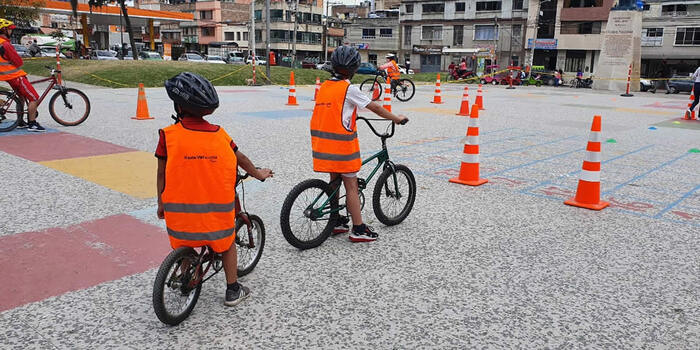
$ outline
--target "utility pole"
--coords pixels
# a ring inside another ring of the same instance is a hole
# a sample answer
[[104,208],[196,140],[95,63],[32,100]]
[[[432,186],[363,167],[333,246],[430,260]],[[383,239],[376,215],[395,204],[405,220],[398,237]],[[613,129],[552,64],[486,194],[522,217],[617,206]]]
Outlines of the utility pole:
[[268,78],[271,76],[270,67],[271,63],[270,56],[271,45],[270,40],[270,0],[265,0],[266,25],[266,57],[267,61],[266,70],[266,74]]
[[255,37],[255,15],[254,6],[255,0],[251,1],[251,22],[249,38],[250,38],[250,47],[249,49],[252,60],[253,66],[255,63],[255,44],[256,46]]
[[293,36],[292,49],[293,53],[292,62],[292,68],[295,68],[296,59],[297,54],[296,52],[297,32],[297,28],[299,9],[299,0],[295,0],[294,16],[294,27]]
[[329,17],[329,11],[330,1],[326,1],[326,13],[325,24],[323,28],[324,32],[324,43],[323,47],[324,53],[324,62],[329,60],[328,59],[328,39]]

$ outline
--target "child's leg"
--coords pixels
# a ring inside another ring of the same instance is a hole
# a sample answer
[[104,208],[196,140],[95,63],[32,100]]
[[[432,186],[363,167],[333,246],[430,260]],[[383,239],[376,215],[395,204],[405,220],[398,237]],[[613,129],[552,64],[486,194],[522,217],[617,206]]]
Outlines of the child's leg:
[[228,284],[236,283],[237,279],[237,250],[234,242],[231,246],[227,251],[222,253],[222,260],[225,273],[227,285]]
[[362,225],[361,208],[359,197],[358,188],[358,182],[356,176],[351,177],[343,175],[342,178],[345,187],[346,193],[346,203],[347,209],[351,216],[353,224],[353,226],[357,226]]

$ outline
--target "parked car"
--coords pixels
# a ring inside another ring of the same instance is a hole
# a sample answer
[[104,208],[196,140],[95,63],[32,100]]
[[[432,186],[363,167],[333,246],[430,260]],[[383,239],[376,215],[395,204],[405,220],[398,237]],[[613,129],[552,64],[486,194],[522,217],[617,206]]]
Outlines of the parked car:
[[645,92],[651,90],[652,90],[653,84],[651,81],[652,80],[644,79],[640,79],[640,90],[641,92]]
[[685,76],[674,76],[669,82],[668,93],[690,92],[693,87],[693,81],[689,77]]
[[358,74],[367,74],[374,75],[378,73],[378,69],[377,68],[374,64],[368,62],[364,62],[360,64],[360,66],[357,71]]
[[206,58],[207,63],[222,64],[226,64],[226,63],[221,56],[218,56],[208,55]]
[[316,69],[316,65],[318,65],[314,62],[309,60],[303,60],[301,65],[303,69]]
[[206,62],[202,56],[197,53],[191,52],[187,52],[189,53],[183,53],[178,59],[178,61],[187,61],[200,63],[204,63]]
[[95,60],[119,60],[116,56],[116,52],[115,52],[111,50],[95,50],[91,52],[90,59]]
[[131,51],[127,51],[127,53],[121,58],[124,60],[132,60],[133,62],[133,52]]
[[23,45],[19,44],[12,44],[15,49],[19,55],[20,57],[24,58],[31,57],[31,55],[29,52],[27,47]]
[[[55,57],[56,55],[56,47],[54,46],[44,46],[39,48],[41,49],[40,56],[43,57]],[[59,53],[59,57],[62,58],[66,58],[66,57],[63,53]]]
[[[255,56],[255,59],[256,65],[266,65],[267,63],[266,59],[265,61],[261,56]],[[252,62],[252,56],[248,56],[246,59],[246,64],[251,64]]]
[[330,61],[326,61],[316,64],[316,69],[323,70],[330,72],[332,71],[332,65]]
[[243,58],[242,57],[238,57],[234,56],[233,57],[229,57],[227,62],[225,63],[237,65],[242,65],[246,64]]
[[540,76],[540,80],[541,80],[543,85],[554,86],[555,84],[555,72],[553,71],[542,71]]
[[139,58],[142,60],[163,60],[162,56],[157,52],[147,51],[141,51],[139,54]]

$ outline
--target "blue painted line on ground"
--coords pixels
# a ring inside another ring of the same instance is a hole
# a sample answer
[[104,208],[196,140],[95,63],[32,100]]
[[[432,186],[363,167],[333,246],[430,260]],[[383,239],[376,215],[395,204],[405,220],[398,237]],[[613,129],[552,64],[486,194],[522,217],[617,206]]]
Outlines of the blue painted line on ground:
[[5,136],[27,135],[39,135],[47,133],[51,133],[60,132],[59,130],[51,128],[46,128],[46,132],[31,132],[26,130],[28,129],[20,129],[16,128],[12,130],[5,132],[0,132],[0,137]]
[[612,189],[603,193],[600,195],[604,195],[612,193],[629,184],[644,178],[650,174],[663,168],[685,157],[690,154],[686,152],[679,156],[661,164],[637,176],[636,176],[629,180],[616,186]]
[[499,171],[491,173],[486,174],[485,176],[489,176],[500,175],[507,172],[523,168],[532,165],[547,161],[553,159],[559,158],[567,155],[572,153],[579,152],[586,149],[584,148],[581,148],[562,153],[549,157],[525,163],[509,168]]
[[[456,137],[451,137],[446,139],[426,142],[424,143],[416,144],[391,147],[391,150],[395,150],[400,149],[421,146],[428,145],[437,143],[446,142],[463,138],[465,136],[460,136]],[[515,130],[518,128],[506,128],[502,129],[499,129],[484,133],[480,135],[485,135],[507,131],[511,130]],[[380,149],[377,149],[369,152],[373,153],[372,154],[380,151]]]
[[673,202],[663,209],[653,217],[658,218],[660,217],[667,212],[695,193],[696,191],[700,190],[700,184],[696,186],[692,189],[692,190],[686,193],[677,200]]

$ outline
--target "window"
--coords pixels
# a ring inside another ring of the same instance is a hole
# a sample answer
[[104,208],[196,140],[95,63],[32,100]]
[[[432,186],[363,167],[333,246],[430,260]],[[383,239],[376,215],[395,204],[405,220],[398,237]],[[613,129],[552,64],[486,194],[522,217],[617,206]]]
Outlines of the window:
[[518,41],[522,35],[522,26],[519,24],[515,24],[517,25],[512,25],[512,36],[514,39],[514,41],[517,37]]
[[255,20],[262,20],[262,10],[255,10],[254,15]]
[[522,10],[523,8],[523,0],[513,0],[512,6],[513,10]]
[[235,32],[226,32],[225,31],[224,36],[225,41],[235,41]]
[[476,11],[500,11],[501,9],[501,1],[477,1],[476,6]]
[[662,15],[673,16],[683,15],[687,15],[687,5],[683,4],[677,4],[675,5],[666,5],[662,6]]
[[376,66],[377,64],[377,54],[368,54],[368,62]]
[[404,26],[404,43],[405,45],[409,45],[411,44],[412,26]]
[[511,64],[514,66],[519,66],[519,56],[512,56],[511,59]]
[[453,29],[453,44],[456,45],[463,45],[463,41],[464,29],[462,25],[455,25]]
[[248,41],[249,39],[249,32],[243,32],[243,41]]
[[601,32],[602,22],[562,22],[561,27],[561,34],[600,34]]
[[199,19],[203,19],[210,20],[213,18],[213,11],[211,10],[207,10],[209,11],[199,11]]
[[322,16],[319,14],[313,14],[312,17],[312,22],[317,24],[321,24],[322,22]]
[[277,9],[271,9],[270,12],[270,21],[275,22],[283,21],[284,19],[284,15],[283,10]]
[[413,4],[406,4],[405,7],[405,13],[410,14],[414,13],[413,12],[414,7]]
[[569,8],[581,8],[598,7],[602,7],[603,3],[603,0],[565,0],[564,2],[564,6],[562,7]]
[[255,40],[258,42],[262,42],[262,30],[258,29],[256,29],[255,32]]
[[374,39],[376,36],[376,30],[373,28],[363,28],[362,31],[362,38],[365,39]]
[[650,9],[650,4],[643,4],[643,11],[649,11]]
[[443,13],[444,11],[444,3],[435,3],[433,4],[423,4],[422,7],[422,11],[424,14],[427,13]]
[[214,36],[214,28],[210,27],[202,27],[201,30],[201,35],[204,36]]
[[498,40],[498,35],[497,30],[495,25],[474,25],[474,40]]
[[700,27],[689,27],[685,28],[677,28],[675,43],[675,45],[691,45],[696,46],[700,45]]
[[380,37],[383,38],[389,38],[393,37],[393,32],[391,28],[381,28],[380,31]]
[[658,47],[663,46],[663,28],[643,28],[642,31],[641,42],[641,46],[653,47],[656,46]]
[[442,27],[443,26],[440,25],[436,26],[422,26],[421,39],[422,40],[442,40]]
[[237,39],[235,40],[240,41],[241,39],[241,32],[237,32],[236,35],[236,36]]
[[455,4],[456,10],[456,12],[464,12],[465,10],[465,2],[458,2]]
[[586,51],[582,50],[566,50],[566,57],[565,62],[564,71],[571,72],[576,72],[581,71],[582,73],[585,65]]

